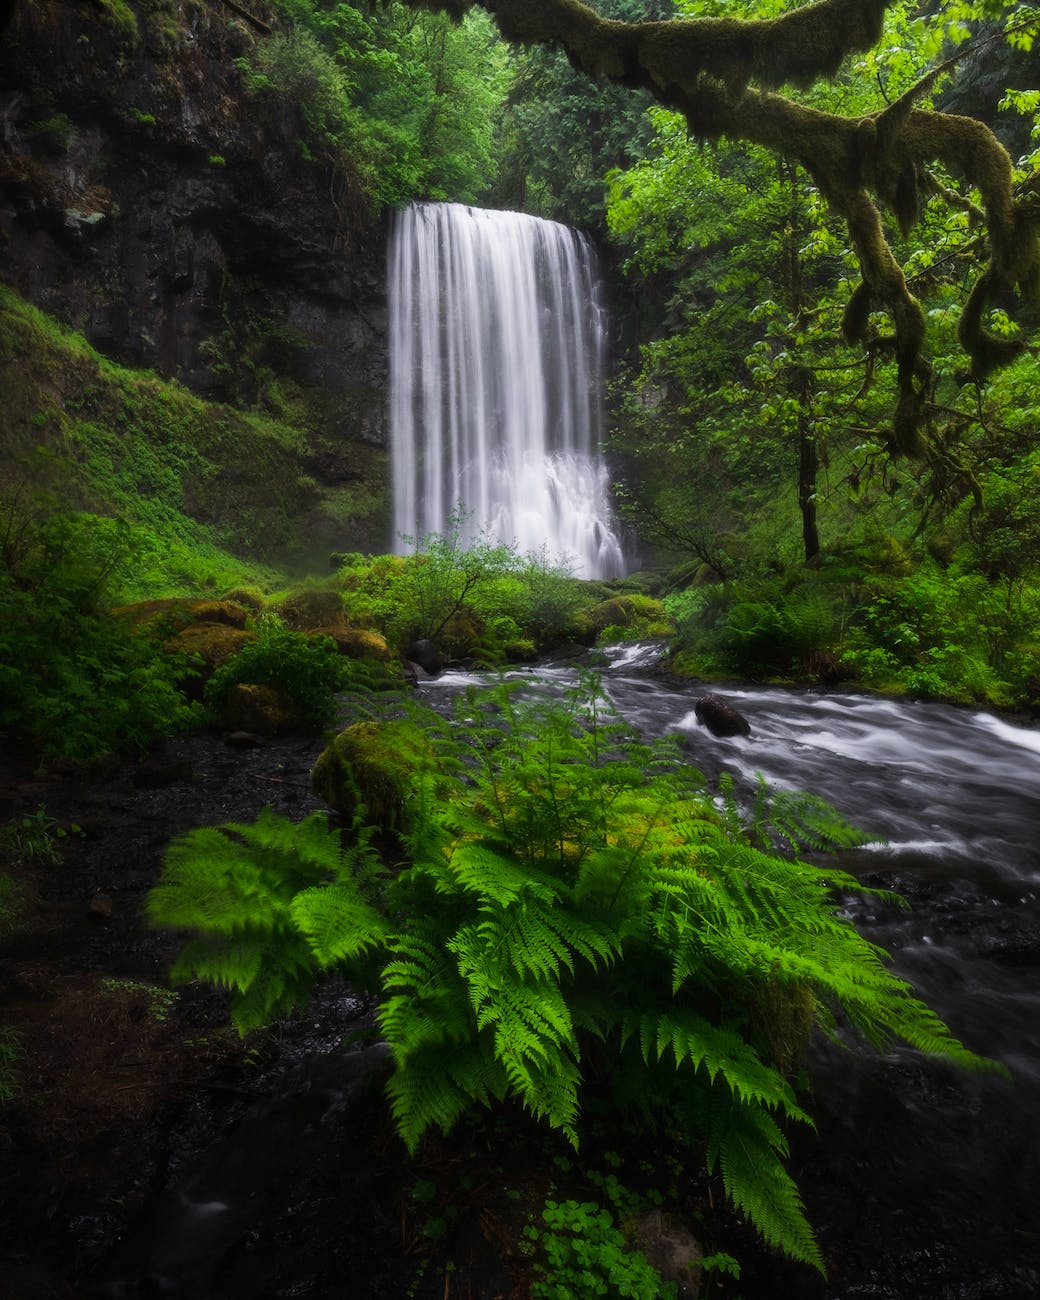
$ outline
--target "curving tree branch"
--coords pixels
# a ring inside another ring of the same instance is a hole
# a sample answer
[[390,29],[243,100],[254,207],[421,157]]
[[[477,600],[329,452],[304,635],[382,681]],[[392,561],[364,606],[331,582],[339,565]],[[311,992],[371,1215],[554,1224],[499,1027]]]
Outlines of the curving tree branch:
[[937,69],[881,112],[854,119],[822,112],[772,92],[784,84],[806,85],[834,75],[847,55],[870,49],[881,37],[885,12],[895,0],[818,0],[773,19],[704,18],[630,24],[606,19],[580,0],[408,0],[412,5],[447,12],[457,18],[478,4],[493,16],[504,38],[518,43],[558,43],[579,71],[650,91],[663,105],[684,113],[691,134],[705,140],[744,139],[799,162],[847,223],[863,277],[846,311],[844,330],[851,340],[862,339],[870,310],[884,310],[892,320],[900,395],[893,422],[893,450],[918,457],[926,452],[922,420],[935,383],[924,349],[926,319],[885,234],[877,203],[892,209],[905,233],[917,218],[922,198],[935,191],[928,164],[940,162],[959,172],[980,192],[990,257],[963,309],[958,335],[978,377],[1015,356],[1020,346],[990,336],[983,328],[984,313],[998,293],[1011,289],[1033,300],[1040,296],[1040,211],[1035,204],[1014,198],[1010,157],[989,129],[976,120],[915,107],[941,70]]

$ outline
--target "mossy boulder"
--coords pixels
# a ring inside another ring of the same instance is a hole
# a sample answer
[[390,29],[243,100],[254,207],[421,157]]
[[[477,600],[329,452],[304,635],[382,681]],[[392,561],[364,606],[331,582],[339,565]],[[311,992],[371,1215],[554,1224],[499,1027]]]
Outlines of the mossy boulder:
[[228,732],[246,732],[264,736],[271,736],[294,731],[302,726],[302,718],[299,708],[287,693],[271,686],[262,684],[237,683],[228,690],[220,709],[220,723]]
[[344,606],[341,594],[336,590],[315,587],[302,589],[290,594],[275,606],[278,613],[290,628],[307,631],[337,626],[343,622]]
[[329,637],[333,640],[339,653],[351,659],[373,659],[383,663],[389,662],[392,657],[392,652],[386,639],[381,633],[371,630],[348,627],[341,623],[309,629],[313,635],[321,635]]
[[396,831],[404,827],[416,777],[435,768],[435,756],[429,741],[413,724],[397,720],[375,721],[367,720],[353,724],[337,735],[319,757],[312,772],[312,787],[316,795],[349,821],[363,808],[365,821],[386,830]]
[[257,587],[245,587],[237,587],[225,592],[221,599],[226,602],[237,603],[253,614],[258,613],[266,607],[266,599],[263,592]]
[[434,639],[439,647],[449,659],[465,658],[478,650],[482,642],[485,625],[478,615],[467,606],[454,612],[446,621]]
[[134,626],[141,626],[154,622],[159,622],[173,632],[198,624],[221,624],[240,629],[245,627],[249,612],[244,603],[226,597],[221,599],[171,598],[148,600],[118,607],[112,610],[114,616]]
[[662,602],[654,598],[636,593],[615,596],[596,605],[587,614],[588,623],[597,634],[610,627],[618,627],[628,629],[642,628],[647,636],[667,635],[671,628],[669,617]]
[[194,659],[198,672],[197,682],[200,688],[214,673],[243,648],[249,642],[255,639],[255,633],[223,623],[211,622],[187,626],[166,642],[164,648],[168,651],[188,655]]

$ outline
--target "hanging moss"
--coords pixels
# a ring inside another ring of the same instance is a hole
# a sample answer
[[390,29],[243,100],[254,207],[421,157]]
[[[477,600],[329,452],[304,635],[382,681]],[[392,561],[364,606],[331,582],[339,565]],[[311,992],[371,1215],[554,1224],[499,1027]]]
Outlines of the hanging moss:
[[868,322],[872,307],[872,298],[869,286],[862,280],[854,291],[845,309],[842,321],[842,335],[850,343],[863,343],[866,338]]

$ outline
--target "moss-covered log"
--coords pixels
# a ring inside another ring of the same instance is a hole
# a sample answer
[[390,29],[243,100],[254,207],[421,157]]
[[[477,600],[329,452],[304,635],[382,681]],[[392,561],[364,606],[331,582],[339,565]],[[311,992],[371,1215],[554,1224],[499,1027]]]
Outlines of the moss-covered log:
[[884,231],[877,204],[891,208],[904,232],[916,219],[923,198],[937,191],[927,167],[936,161],[954,169],[981,194],[990,257],[965,305],[959,336],[978,376],[1009,359],[1018,350],[989,336],[983,328],[983,310],[1000,291],[1013,290],[1032,300],[1040,296],[1040,209],[1013,193],[1011,158],[986,125],[972,119],[915,107],[935,73],[881,112],[854,119],[822,112],[775,93],[778,87],[832,77],[848,55],[870,49],[880,38],[890,0],[818,0],[772,19],[702,18],[630,24],[606,19],[580,0],[409,0],[414,5],[447,12],[458,18],[478,4],[492,15],[504,37],[520,43],[558,43],[578,70],[649,91],[663,104],[684,114],[692,134],[702,139],[744,139],[801,163],[848,225],[864,280],[846,315],[845,332],[851,339],[861,336],[869,310],[886,310],[892,321],[900,394],[893,420],[892,449],[908,455],[925,455],[924,421],[934,382],[925,351],[925,320]]

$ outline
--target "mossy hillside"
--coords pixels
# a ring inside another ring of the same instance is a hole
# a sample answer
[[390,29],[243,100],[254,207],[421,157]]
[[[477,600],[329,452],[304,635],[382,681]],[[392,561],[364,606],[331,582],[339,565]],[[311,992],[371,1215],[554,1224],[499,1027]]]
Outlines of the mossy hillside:
[[252,582],[270,586],[275,578],[264,566],[298,563],[305,548],[302,521],[320,511],[321,492],[302,467],[306,449],[301,431],[275,420],[201,400],[178,384],[117,365],[98,354],[82,338],[29,305],[8,288],[0,287],[0,382],[6,415],[0,449],[0,464],[12,480],[23,479],[37,498],[51,488],[63,508],[122,518],[133,532],[141,565],[136,579],[127,574],[126,596],[151,596]]

